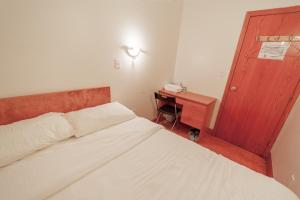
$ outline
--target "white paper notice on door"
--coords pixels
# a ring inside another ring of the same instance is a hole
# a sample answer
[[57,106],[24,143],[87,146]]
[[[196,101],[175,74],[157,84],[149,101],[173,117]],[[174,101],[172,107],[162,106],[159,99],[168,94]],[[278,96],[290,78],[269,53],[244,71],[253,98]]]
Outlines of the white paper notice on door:
[[283,60],[289,47],[290,47],[290,42],[263,42],[258,57],[260,59],[264,59],[279,60]]

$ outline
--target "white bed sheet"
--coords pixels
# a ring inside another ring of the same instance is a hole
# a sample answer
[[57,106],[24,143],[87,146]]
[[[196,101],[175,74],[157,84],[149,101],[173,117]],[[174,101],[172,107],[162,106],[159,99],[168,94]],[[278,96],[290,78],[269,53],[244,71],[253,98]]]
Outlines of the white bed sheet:
[[104,165],[123,154],[159,130],[161,127],[143,118],[136,118],[126,122],[78,139],[73,138],[43,150],[3,168],[0,168],[0,200],[36,200],[44,199],[62,189],[77,180],[83,177],[88,173]]
[[78,199],[101,200],[206,200],[299,200],[296,196],[286,188],[272,179],[257,173],[178,136],[143,118],[136,118],[129,121],[78,139],[71,139],[41,151],[11,165],[0,169],[0,199],[10,200],[27,199],[74,200]]
[[166,130],[160,130],[145,141],[121,156],[99,169],[91,173],[84,178],[61,191],[50,198],[52,200],[63,200],[68,199],[77,200],[81,199],[98,200],[203,200],[298,200],[294,193],[293,193],[273,179],[257,173],[245,167],[244,167],[178,136]]

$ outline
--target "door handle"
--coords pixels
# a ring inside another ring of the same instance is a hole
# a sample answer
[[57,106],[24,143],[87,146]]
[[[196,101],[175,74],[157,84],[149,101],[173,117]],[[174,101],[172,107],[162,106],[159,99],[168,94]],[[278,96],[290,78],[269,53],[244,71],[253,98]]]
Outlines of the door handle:
[[230,89],[232,91],[236,91],[237,89],[237,87],[235,86],[231,86]]

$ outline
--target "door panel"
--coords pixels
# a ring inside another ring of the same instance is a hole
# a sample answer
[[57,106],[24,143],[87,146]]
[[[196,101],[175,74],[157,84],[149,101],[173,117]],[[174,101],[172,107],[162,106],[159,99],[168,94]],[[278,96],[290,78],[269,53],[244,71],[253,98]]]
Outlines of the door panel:
[[234,70],[224,99],[223,105],[220,111],[220,116],[216,126],[216,135],[223,139],[246,149],[259,155],[263,155],[272,138],[277,135],[275,132],[277,125],[281,122],[291,100],[295,93],[296,88],[300,78],[300,46],[299,42],[293,42],[290,47],[283,61],[262,59],[257,59],[262,43],[256,40],[256,36],[300,35],[300,8],[299,12],[264,15],[252,16],[248,18],[245,36],[242,40],[242,45],[238,54]]

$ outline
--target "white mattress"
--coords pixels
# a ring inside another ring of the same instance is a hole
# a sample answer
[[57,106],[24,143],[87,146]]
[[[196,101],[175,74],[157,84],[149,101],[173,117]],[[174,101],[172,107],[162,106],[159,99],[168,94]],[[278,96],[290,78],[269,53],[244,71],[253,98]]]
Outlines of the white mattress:
[[294,200],[298,199],[293,193],[273,179],[257,173],[178,136],[143,118],[137,118],[79,139],[71,139],[41,151],[11,165],[0,169],[0,199],[10,200],[27,199],[45,199],[58,200],[75,199],[128,200],[173,200],[177,199],[184,200],[249,200]]

